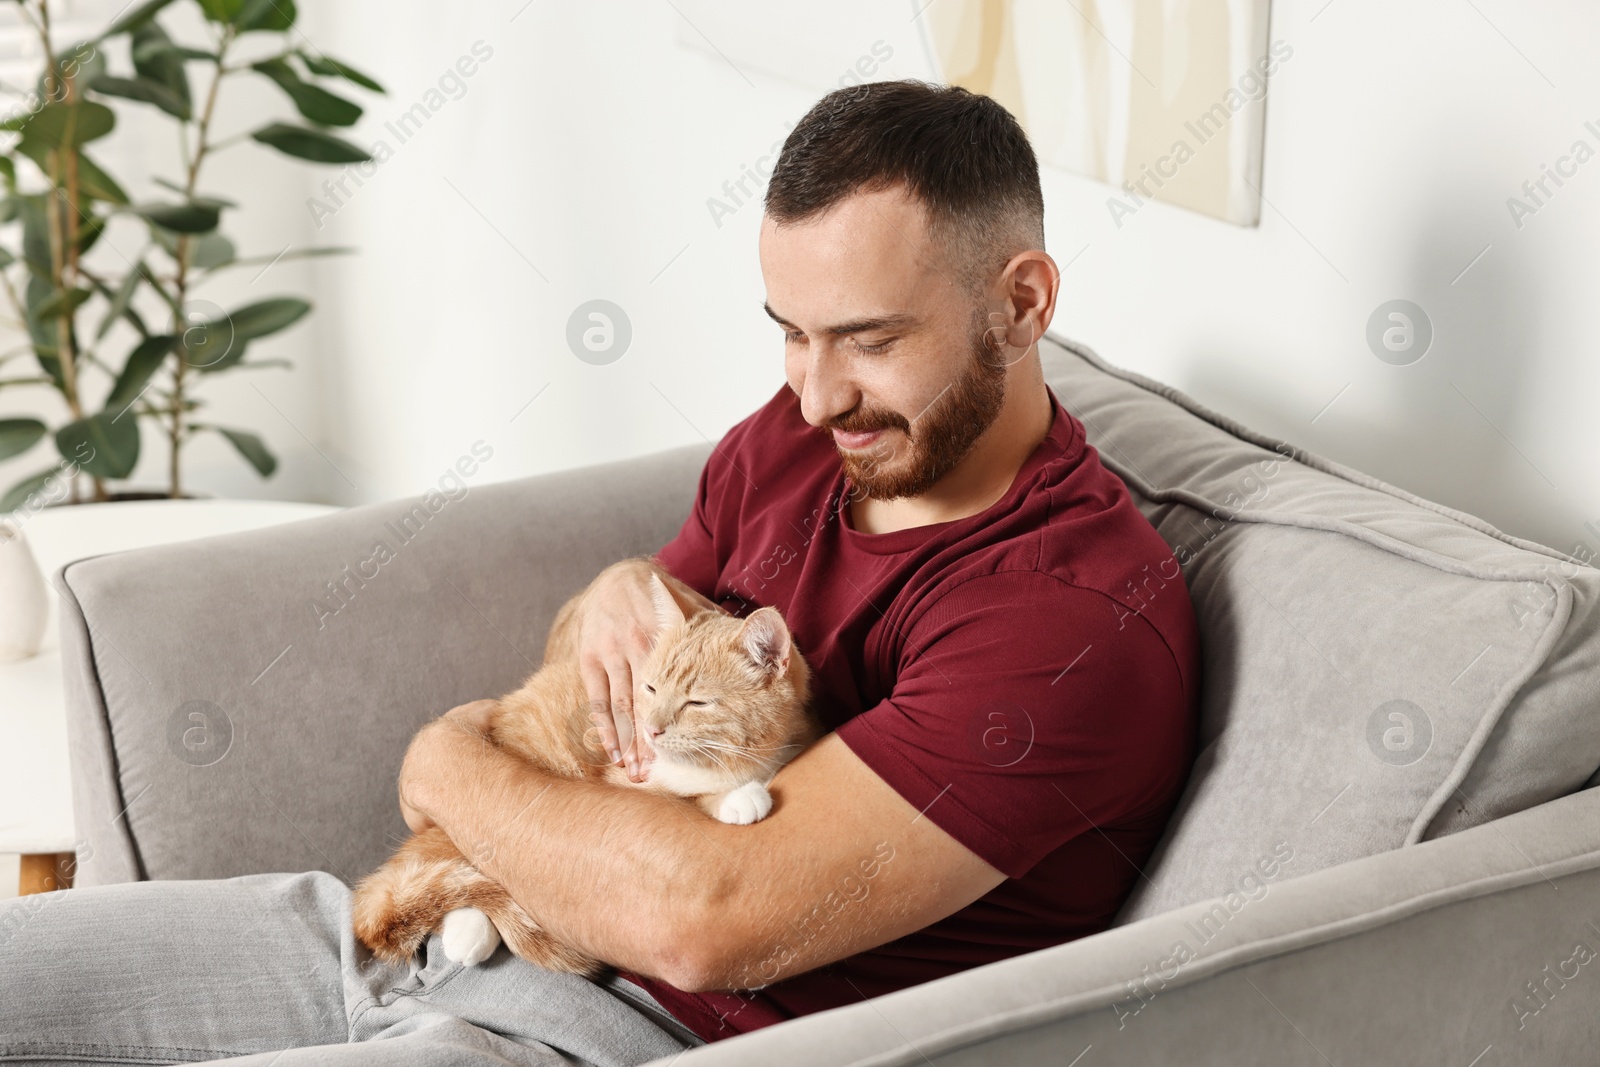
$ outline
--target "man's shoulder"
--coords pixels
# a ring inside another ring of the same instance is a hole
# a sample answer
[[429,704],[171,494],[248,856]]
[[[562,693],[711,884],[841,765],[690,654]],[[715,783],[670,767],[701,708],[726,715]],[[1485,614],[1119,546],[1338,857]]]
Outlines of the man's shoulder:
[[797,396],[785,383],[759,408],[733,425],[717,443],[707,462],[708,472],[721,483],[748,488],[765,484],[762,475],[773,476],[810,465],[825,464],[836,455],[830,443],[803,419]]

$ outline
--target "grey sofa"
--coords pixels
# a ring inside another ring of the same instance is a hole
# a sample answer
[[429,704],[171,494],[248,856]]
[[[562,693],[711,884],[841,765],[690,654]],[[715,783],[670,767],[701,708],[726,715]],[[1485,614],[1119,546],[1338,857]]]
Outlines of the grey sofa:
[[[1200,756],[1173,822],[1114,927],[1098,935],[689,1052],[677,1064],[1413,1064],[1557,1064],[1592,1058],[1600,1042],[1600,743],[1600,573],[1584,564],[1594,545],[1557,553],[1245,429],[1161,385],[1108,367],[1084,348],[1050,336],[1041,346],[1048,380],[1178,555],[1201,623],[1205,675]],[[357,509],[269,530],[74,562],[55,577],[72,609],[63,613],[82,883],[320,868],[354,880],[380,861],[402,830],[392,784],[405,743],[421,723],[457,703],[510,690],[535,664],[554,610],[607,562],[660,547],[685,518],[707,445],[621,463]],[[1161,596],[1162,576],[1152,574],[1133,595]],[[393,549],[386,563],[365,566],[380,539]]]

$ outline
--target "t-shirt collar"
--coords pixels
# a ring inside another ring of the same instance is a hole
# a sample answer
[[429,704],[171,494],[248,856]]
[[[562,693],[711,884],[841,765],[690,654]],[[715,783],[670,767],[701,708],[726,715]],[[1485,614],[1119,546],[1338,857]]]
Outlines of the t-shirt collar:
[[[1049,431],[1020,467],[1010,487],[1002,497],[983,511],[961,518],[877,534],[859,532],[852,527],[849,504],[842,503],[839,509],[841,534],[851,547],[878,554],[891,554],[915,549],[933,538],[959,528],[964,524],[985,525],[998,515],[1011,511],[1032,488],[1041,472],[1049,465],[1075,462],[1083,447],[1084,437],[1081,425],[1067,411],[1052,387],[1045,384],[1054,410]],[[833,485],[834,499],[841,499],[849,490],[849,483],[842,466]]]

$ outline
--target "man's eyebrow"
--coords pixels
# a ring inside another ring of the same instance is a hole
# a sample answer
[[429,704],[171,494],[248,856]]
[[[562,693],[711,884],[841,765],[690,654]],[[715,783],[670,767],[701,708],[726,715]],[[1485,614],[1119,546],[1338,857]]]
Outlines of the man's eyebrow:
[[[859,319],[827,327],[820,332],[835,336],[845,336],[856,333],[877,330],[894,330],[913,323],[917,318],[909,312],[889,315]],[[778,325],[792,329],[798,329],[794,324],[785,319],[772,309],[770,305],[764,302],[763,309]]]

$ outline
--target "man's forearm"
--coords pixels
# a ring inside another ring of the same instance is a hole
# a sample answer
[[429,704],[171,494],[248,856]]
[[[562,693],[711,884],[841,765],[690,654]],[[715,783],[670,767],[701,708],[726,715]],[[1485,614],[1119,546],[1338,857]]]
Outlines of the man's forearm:
[[708,837],[723,829],[684,800],[636,790],[551,776],[463,730],[442,731],[429,747],[430,771],[417,777],[412,802],[437,823],[475,865],[505,886],[511,896],[556,937],[616,966],[672,981],[701,966],[695,955],[735,876],[729,863],[707,864],[701,857],[719,854]]

